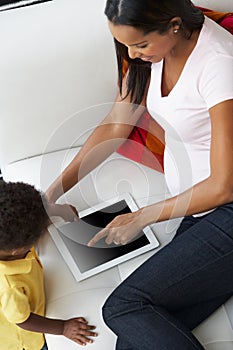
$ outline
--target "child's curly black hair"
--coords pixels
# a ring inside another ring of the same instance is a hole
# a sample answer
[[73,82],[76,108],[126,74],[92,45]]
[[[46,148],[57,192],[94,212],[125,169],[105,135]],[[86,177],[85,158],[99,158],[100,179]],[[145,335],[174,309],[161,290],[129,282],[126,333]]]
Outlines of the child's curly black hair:
[[0,250],[8,251],[14,249],[26,246],[32,246],[39,238],[49,225],[49,218],[46,212],[46,208],[44,206],[46,203],[45,199],[42,193],[41,193],[32,186],[21,182],[8,182],[0,181]]

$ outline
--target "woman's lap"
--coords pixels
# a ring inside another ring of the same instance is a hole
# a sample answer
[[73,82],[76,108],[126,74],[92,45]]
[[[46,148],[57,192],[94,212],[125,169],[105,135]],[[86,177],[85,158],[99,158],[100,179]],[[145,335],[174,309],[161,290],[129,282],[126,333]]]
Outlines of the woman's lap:
[[[129,288],[128,292],[132,291],[131,286],[142,286],[148,293],[142,293],[142,297],[147,301],[153,301],[154,294],[156,294],[156,300],[160,296],[162,302],[166,297],[166,293],[170,294],[172,288],[178,286],[181,282],[183,296],[193,301],[192,294],[196,295],[197,301],[201,302],[205,297],[200,289],[205,290],[218,296],[222,295],[222,290],[233,292],[233,279],[231,278],[233,270],[232,264],[226,264],[224,260],[231,261],[233,252],[233,208],[232,210],[231,227],[229,224],[229,219],[225,220],[221,227],[216,227],[216,216],[211,213],[201,220],[197,219],[197,224],[193,225],[186,233],[178,236],[168,245],[150,258],[140,267],[125,281],[118,288],[123,290],[124,283]],[[207,269],[213,272],[207,275],[209,279],[206,279]],[[224,281],[230,282],[230,287],[225,286]],[[154,289],[149,288],[151,283],[154,284]],[[223,230],[226,225],[226,234]],[[180,300],[181,307],[184,301]],[[215,225],[214,232],[211,228]],[[182,280],[188,281],[182,284]],[[217,286],[213,291],[213,285]],[[125,294],[128,301],[128,293]],[[169,298],[171,305],[173,301]],[[174,308],[176,307],[177,303],[175,303]],[[198,288],[190,288],[193,286]]]
[[[233,294],[233,203],[221,207],[201,218],[185,218],[180,227],[174,240],[149,259],[118,287],[106,303],[104,309],[104,314],[108,324],[117,315],[117,311],[122,307],[122,315],[118,316],[122,318],[124,313],[131,312],[137,303],[152,305],[164,310],[191,330]],[[152,324],[153,329],[156,329],[156,325]]]

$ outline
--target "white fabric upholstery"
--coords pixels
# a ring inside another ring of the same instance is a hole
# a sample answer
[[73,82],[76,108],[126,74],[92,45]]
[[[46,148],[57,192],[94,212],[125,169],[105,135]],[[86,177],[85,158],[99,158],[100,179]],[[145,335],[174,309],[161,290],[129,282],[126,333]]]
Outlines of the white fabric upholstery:
[[[113,45],[103,13],[105,0],[91,0],[87,2],[79,0],[55,0],[42,4],[0,13],[1,39],[0,72],[1,76],[0,95],[0,164],[5,180],[22,181],[33,184],[39,189],[45,190],[77,152],[90,132],[109,110],[116,93],[116,63]],[[82,314],[92,323],[97,324],[97,330],[100,335],[92,347],[93,350],[114,350],[115,337],[104,325],[101,316],[101,307],[111,291],[153,252],[146,254],[80,283],[76,282],[48,234],[40,243],[40,255],[44,265],[47,302],[47,315],[53,317],[69,317]],[[99,200],[126,191],[131,191],[139,206],[151,203],[163,198],[166,191],[163,176],[150,169],[119,156],[114,155],[88,176],[63,199],[75,204],[81,209],[93,204]],[[207,350],[233,350],[233,300],[230,300],[194,331]],[[162,247],[170,241],[180,220],[173,221],[154,225]],[[72,350],[78,347],[63,337],[47,335],[49,350]],[[202,0],[194,3],[217,10],[233,11],[233,0]]]

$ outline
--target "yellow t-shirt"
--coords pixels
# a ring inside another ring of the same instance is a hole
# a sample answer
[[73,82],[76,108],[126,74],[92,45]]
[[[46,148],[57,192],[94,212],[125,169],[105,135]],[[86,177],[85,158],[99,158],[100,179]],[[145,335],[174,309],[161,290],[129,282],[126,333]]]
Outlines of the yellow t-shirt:
[[43,334],[24,330],[16,325],[17,323],[21,323],[27,320],[30,314],[33,313],[44,316],[45,306],[45,301],[43,279],[43,269],[34,248],[32,248],[24,259],[8,261],[0,261],[0,328],[1,350],[23,350],[40,350],[43,346],[44,342],[44,338]]

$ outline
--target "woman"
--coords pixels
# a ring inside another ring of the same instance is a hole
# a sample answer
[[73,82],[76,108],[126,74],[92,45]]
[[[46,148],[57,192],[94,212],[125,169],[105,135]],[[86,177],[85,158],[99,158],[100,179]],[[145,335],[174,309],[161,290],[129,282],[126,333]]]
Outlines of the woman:
[[[184,217],[173,241],[148,260],[117,288],[105,303],[103,312],[105,321],[118,337],[116,348],[120,350],[136,350],[167,349],[189,350],[204,349],[190,331],[195,327],[233,294],[233,117],[233,84],[232,80],[233,58],[233,45],[231,35],[212,21],[204,17],[201,11],[194,7],[189,0],[107,0],[105,13],[109,21],[109,28],[115,40],[119,68],[120,94],[112,111],[90,137],[79,153],[63,173],[46,192],[51,204],[79,180],[78,173],[85,162],[81,176],[82,178],[120,145],[117,140],[126,138],[141,115],[146,105],[151,115],[164,127],[165,136],[164,173],[171,195],[170,199],[142,208],[134,213],[118,216],[88,243],[91,247],[100,239],[105,237],[107,243],[125,244],[135,237],[140,230],[149,224],[178,217]],[[126,60],[129,66],[126,78],[122,78],[122,64]],[[108,149],[100,146],[110,139],[114,141]],[[98,148],[99,152],[92,153],[91,150]]]

